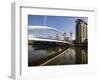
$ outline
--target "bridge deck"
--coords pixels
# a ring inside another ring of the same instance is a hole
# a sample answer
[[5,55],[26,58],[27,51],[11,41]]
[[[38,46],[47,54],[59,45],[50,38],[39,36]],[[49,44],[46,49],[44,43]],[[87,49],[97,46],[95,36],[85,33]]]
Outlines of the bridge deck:
[[40,41],[53,42],[63,43],[72,44],[70,42],[58,40],[45,39],[34,38],[30,38],[27,40],[36,41]]

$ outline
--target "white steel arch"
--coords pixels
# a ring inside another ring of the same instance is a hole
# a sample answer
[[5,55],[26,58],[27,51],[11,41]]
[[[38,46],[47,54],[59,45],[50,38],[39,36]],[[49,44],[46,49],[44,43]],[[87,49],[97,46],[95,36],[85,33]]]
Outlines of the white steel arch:
[[49,29],[54,30],[60,33],[64,36],[64,34],[62,32],[55,28],[46,26],[29,26],[29,29]]
[[[30,30],[34,29],[32,30],[37,29],[47,29],[50,30],[48,29],[53,30],[59,33],[65,38],[64,34],[62,32],[55,28],[46,26],[29,26],[28,29]],[[67,43],[66,41],[54,40],[46,39],[42,39],[31,37],[33,38],[29,37],[29,40],[35,40],[39,41],[37,40],[42,41],[48,41],[52,42],[52,41],[56,42],[60,42]]]

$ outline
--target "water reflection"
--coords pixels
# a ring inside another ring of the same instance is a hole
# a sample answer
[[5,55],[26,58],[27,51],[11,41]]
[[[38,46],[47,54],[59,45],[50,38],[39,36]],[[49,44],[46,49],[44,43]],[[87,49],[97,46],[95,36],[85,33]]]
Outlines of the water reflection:
[[87,64],[88,62],[87,63],[88,59],[87,56],[87,52],[86,48],[74,47],[75,48],[70,48],[66,50],[64,54],[62,54],[58,57],[57,57],[53,60],[52,61],[47,63],[46,65],[65,65],[78,64]]
[[76,64],[87,64],[88,62],[88,56],[87,51],[88,53],[87,48],[75,48],[76,54]]
[[57,46],[49,46],[43,45],[45,46],[41,45],[43,46],[39,45],[28,45],[28,65],[30,66],[39,65],[44,62],[54,57],[62,52],[66,49],[67,49],[67,47]]
[[[57,46],[48,46],[50,47],[46,46],[41,46],[37,45],[35,46],[29,45],[28,48],[28,65],[31,66],[38,66],[42,64],[45,65],[64,65],[79,64],[85,64],[89,63],[86,61],[88,61],[87,50],[86,48],[76,47],[69,48],[65,47]],[[49,59],[49,63],[48,61]]]

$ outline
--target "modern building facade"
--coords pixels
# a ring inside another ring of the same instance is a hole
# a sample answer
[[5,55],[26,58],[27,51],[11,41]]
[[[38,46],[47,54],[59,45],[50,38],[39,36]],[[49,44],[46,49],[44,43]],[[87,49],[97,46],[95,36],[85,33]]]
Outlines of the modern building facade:
[[78,44],[87,43],[88,38],[87,31],[88,24],[81,19],[77,19],[76,22],[76,43]]

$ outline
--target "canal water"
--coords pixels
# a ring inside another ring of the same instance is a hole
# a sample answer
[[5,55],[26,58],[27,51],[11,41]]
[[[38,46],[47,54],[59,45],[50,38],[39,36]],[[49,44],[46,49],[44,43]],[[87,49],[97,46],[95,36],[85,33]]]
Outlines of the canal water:
[[68,65],[83,64],[87,64],[88,62],[88,56],[87,52],[88,54],[87,48],[79,47],[68,47],[54,46],[46,46],[32,45],[28,45],[28,66],[38,66],[42,65],[46,66],[55,65]]

